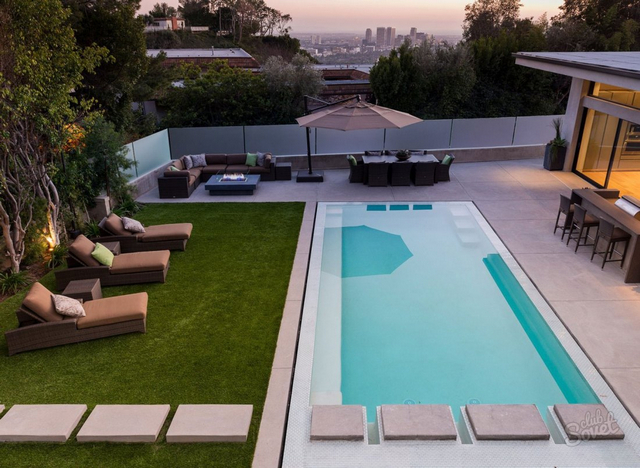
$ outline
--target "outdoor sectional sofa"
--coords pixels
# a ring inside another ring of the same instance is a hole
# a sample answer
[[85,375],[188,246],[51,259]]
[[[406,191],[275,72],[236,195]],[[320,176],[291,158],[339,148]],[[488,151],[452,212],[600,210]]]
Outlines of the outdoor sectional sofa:
[[101,236],[96,238],[90,239],[94,242],[113,242],[118,241],[120,244],[120,249],[122,253],[163,250],[185,250],[187,242],[190,237],[193,227],[192,223],[185,223],[167,224],[151,226],[145,226],[145,233],[134,233],[124,229],[122,219],[113,212],[107,217],[103,218],[99,225]]
[[55,311],[51,292],[36,281],[16,313],[19,324],[19,328],[5,332],[9,356],[22,352],[75,343],[134,332],[146,333],[146,322],[148,295],[144,292],[88,301],[82,304],[87,316],[77,318],[60,315]]
[[[202,167],[193,167],[187,171],[184,161],[184,156],[171,164],[158,179],[159,197],[163,199],[172,198],[188,198],[201,182],[207,182],[211,176],[221,173],[239,173],[260,174],[260,181],[275,181],[275,160],[270,153],[266,153],[264,165],[246,166],[247,153],[239,153],[237,154],[205,154],[206,166]],[[170,170],[171,165],[178,170]]]
[[82,234],[69,246],[67,261],[68,268],[55,272],[57,289],[63,290],[71,281],[85,279],[99,278],[102,286],[111,286],[158,282],[164,283],[169,268],[170,250],[134,252],[115,255],[112,266],[101,265],[91,255],[96,245]]

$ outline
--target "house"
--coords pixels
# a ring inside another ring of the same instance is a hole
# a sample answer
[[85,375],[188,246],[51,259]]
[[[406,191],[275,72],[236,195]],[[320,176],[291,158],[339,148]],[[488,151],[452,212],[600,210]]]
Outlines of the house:
[[598,187],[619,189],[621,193],[640,197],[640,52],[521,52],[515,54],[516,64],[571,77],[571,86],[566,113],[563,123],[563,135],[569,142],[564,170],[573,172]]
[[153,23],[145,28],[145,32],[152,32],[164,30],[170,30],[175,31],[181,29],[185,29],[185,21],[183,18],[179,18],[174,16],[167,18],[154,18]]

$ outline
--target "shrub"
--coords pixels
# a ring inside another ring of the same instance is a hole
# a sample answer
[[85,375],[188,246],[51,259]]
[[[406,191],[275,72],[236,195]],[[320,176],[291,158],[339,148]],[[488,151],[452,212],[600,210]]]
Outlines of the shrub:
[[4,295],[12,295],[16,293],[21,289],[29,285],[29,280],[28,275],[26,271],[21,271],[17,273],[10,271],[4,273],[0,273],[0,292]]
[[53,269],[63,264],[65,260],[68,250],[66,246],[62,244],[58,244],[50,251],[49,255],[49,259],[46,266],[50,269]]

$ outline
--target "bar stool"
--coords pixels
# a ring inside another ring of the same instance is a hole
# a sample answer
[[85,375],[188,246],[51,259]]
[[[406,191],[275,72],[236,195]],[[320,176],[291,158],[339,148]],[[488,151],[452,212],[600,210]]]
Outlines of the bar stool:
[[[574,206],[574,212],[572,222],[568,235],[567,246],[572,239],[576,241],[576,246],[574,252],[577,252],[579,246],[590,246],[594,244],[588,244],[588,239],[595,239],[589,236],[590,228],[599,226],[599,220],[596,218],[588,214],[585,209],[576,203]],[[577,237],[571,237],[575,229],[579,229]],[[584,238],[584,243],[581,243],[583,237],[583,233],[586,228],[586,232]]]
[[[601,268],[602,270],[606,262],[620,262],[620,267],[622,268],[631,236],[625,231],[615,226],[611,223],[601,218],[594,243],[591,258],[591,262],[593,259],[595,254],[602,255],[603,259]],[[598,243],[600,239],[606,241],[607,245],[605,251],[597,251]],[[615,249],[618,242],[624,242],[625,244],[624,249],[622,253]],[[620,255],[620,259],[612,259],[614,253]]]
[[[563,240],[564,236],[569,229],[572,223],[574,210],[573,204],[570,198],[560,194],[560,203],[555,225],[553,233],[555,234],[558,228],[562,229],[561,241]],[[562,224],[559,224],[560,214],[564,214],[565,218]]]

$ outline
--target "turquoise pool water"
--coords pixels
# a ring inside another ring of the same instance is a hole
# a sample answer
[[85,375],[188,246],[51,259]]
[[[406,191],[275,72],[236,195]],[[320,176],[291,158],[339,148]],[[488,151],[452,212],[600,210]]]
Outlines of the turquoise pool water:
[[369,421],[375,421],[375,407],[384,404],[449,404],[457,418],[459,407],[468,404],[536,404],[545,416],[547,406],[559,403],[595,403],[598,399],[479,225],[471,211],[476,209],[465,203],[434,203],[430,204],[329,204],[326,211],[311,393],[311,404],[358,404],[366,406]]

